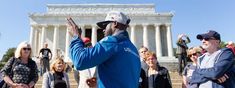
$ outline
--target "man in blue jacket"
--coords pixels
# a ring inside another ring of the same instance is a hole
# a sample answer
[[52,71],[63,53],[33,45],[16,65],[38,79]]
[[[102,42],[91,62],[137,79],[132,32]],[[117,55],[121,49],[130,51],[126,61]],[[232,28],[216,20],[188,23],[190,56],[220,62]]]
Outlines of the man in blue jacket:
[[94,47],[90,48],[85,48],[85,46],[81,39],[81,31],[77,25],[73,22],[71,18],[68,18],[70,30],[70,34],[72,35],[73,39],[70,44],[70,53],[72,61],[74,65],[77,70],[81,70],[97,66],[98,74],[98,88],[137,88],[140,75],[140,61],[137,49],[136,48],[131,42],[128,36],[128,34],[126,30],[130,21],[130,20],[126,15],[121,12],[115,11],[110,11],[112,12],[108,12],[107,17],[106,15],[105,21],[99,22],[97,24],[100,28],[104,29],[104,33],[105,37],[94,45]]
[[198,65],[197,69],[193,72],[191,80],[189,80],[191,87],[207,88],[235,88],[235,77],[233,71],[231,71],[235,68],[233,67],[234,61],[233,54],[231,50],[227,48],[220,49],[220,44],[221,40],[220,35],[218,32],[211,30],[206,33],[197,35],[197,39],[201,40],[202,42],[202,47],[208,52],[199,57],[198,61]]

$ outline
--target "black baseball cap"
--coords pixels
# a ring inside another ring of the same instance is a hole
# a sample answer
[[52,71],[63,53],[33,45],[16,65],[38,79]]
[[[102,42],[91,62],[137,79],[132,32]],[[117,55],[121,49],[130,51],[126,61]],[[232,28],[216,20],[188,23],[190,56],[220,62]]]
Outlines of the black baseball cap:
[[208,32],[203,34],[199,34],[197,35],[197,39],[201,39],[199,40],[206,39],[215,38],[217,40],[221,40],[220,35],[219,33],[213,30],[209,30]]

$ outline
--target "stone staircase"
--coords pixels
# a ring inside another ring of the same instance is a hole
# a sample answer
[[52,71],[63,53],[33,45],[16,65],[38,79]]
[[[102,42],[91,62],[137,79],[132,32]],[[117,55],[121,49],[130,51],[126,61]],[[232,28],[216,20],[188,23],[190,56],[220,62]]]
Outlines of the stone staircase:
[[[182,77],[177,74],[179,73],[175,72],[170,72],[171,81],[172,81],[173,88],[183,88],[181,87],[182,85]],[[73,73],[74,72],[70,72],[68,73],[70,80],[70,88],[77,88],[77,84],[74,78]],[[36,88],[41,88],[42,84],[42,77],[39,77],[39,79],[35,87]]]
[[182,76],[179,76],[178,72],[169,72],[171,79],[171,83],[172,81],[173,88],[182,88]]

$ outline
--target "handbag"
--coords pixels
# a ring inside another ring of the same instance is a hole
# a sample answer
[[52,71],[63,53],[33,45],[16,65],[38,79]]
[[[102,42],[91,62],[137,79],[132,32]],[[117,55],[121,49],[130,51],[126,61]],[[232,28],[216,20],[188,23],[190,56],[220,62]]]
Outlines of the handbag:
[[[8,88],[9,87],[7,83],[2,79],[0,82],[0,88]],[[12,65],[10,73],[13,74],[13,68],[15,67],[16,63],[15,59],[17,59],[13,57],[13,61],[11,65]]]
[[2,79],[0,82],[0,88],[2,88],[5,83],[6,82]]

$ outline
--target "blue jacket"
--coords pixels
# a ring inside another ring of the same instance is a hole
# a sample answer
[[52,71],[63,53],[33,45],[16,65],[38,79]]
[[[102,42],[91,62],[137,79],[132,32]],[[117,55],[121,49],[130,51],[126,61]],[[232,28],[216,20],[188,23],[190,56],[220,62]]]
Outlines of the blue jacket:
[[121,31],[116,35],[112,36],[108,36],[102,39],[101,41],[97,42],[93,48],[85,48],[84,44],[80,38],[78,37],[73,37],[75,38],[71,41],[70,48],[70,53],[72,61],[77,70],[82,70],[96,66],[97,66],[98,72],[98,88],[137,88],[140,75],[140,68],[141,70],[140,64],[140,60],[137,49],[136,48],[131,42],[129,39],[128,34],[126,31]]
[[[212,87],[215,88],[235,88],[235,77],[234,63],[234,56],[231,50],[227,48],[223,48],[225,49],[221,49],[220,55],[216,56],[216,61],[214,65],[214,67],[210,68],[205,68],[201,69],[197,68],[193,73],[191,80],[189,81],[191,86],[191,88],[195,88],[195,84],[200,85],[200,83],[203,83],[209,81],[207,80],[211,80],[212,82]],[[219,78],[223,76],[225,74],[226,74],[230,77],[224,83],[220,83],[216,80]],[[200,62],[204,56],[203,56],[199,58],[199,64]]]

